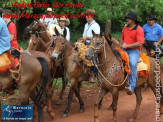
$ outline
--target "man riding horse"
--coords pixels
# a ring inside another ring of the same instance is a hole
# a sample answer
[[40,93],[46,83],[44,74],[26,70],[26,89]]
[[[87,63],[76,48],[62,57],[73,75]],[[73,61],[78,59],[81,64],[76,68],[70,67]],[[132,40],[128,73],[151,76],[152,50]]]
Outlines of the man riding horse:
[[141,47],[144,42],[144,33],[142,28],[138,25],[137,14],[134,12],[129,12],[127,16],[125,16],[127,24],[123,29],[120,42],[120,46],[122,47],[124,51],[126,51],[129,57],[131,73],[131,75],[129,75],[129,84],[126,88],[127,94],[132,95],[132,94],[134,91],[136,83],[137,77],[137,65],[140,54],[141,50],[140,52]]
[[[81,39],[81,42],[83,42],[87,45],[91,44],[90,43],[90,41],[92,38],[93,37],[92,30],[97,34],[100,34],[100,27],[98,23],[94,20],[94,17],[97,17],[96,13],[95,15],[95,10],[91,9],[87,9],[86,12],[81,13],[86,15],[86,20],[88,21],[85,25],[84,29],[83,36]],[[93,83],[95,82],[95,78],[97,70],[96,67],[93,66],[91,69],[92,73],[91,72],[90,82]]]
[[0,55],[5,52],[9,50],[10,48],[10,38],[7,26],[4,20],[0,17]]
[[148,50],[148,48],[151,49],[152,49],[157,52],[154,53],[156,53],[159,51],[156,51],[156,46],[160,45],[163,39],[163,30],[161,26],[156,22],[157,20],[157,19],[154,15],[150,15],[148,19],[149,23],[145,24],[143,27],[145,39],[145,46]]

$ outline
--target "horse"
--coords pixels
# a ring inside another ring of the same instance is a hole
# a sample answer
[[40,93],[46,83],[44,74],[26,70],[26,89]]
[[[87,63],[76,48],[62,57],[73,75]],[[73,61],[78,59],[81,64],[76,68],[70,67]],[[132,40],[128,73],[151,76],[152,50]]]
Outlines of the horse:
[[[50,58],[50,47],[52,44],[53,40],[51,40],[51,39],[47,33],[46,29],[42,23],[38,20],[36,18],[36,20],[32,22],[29,26],[27,26],[25,30],[26,34],[29,34],[30,38],[27,42],[27,49],[30,53],[32,50],[39,51],[46,53]],[[50,73],[52,78],[57,78],[61,77],[62,79],[62,88],[61,92],[59,96],[59,99],[62,100],[64,94],[65,88],[67,85],[67,81],[64,76],[64,69],[61,67],[56,65],[56,63],[51,63],[52,66],[51,69]],[[47,110],[51,118],[54,119],[54,113],[52,109],[52,97],[53,93],[52,86],[53,79],[49,85],[48,92],[48,100],[47,98],[48,103],[47,106],[48,110]],[[35,33],[36,34],[31,34],[31,33]],[[35,55],[37,55],[36,53]],[[50,91],[51,89],[51,93]]]
[[[122,62],[116,54],[118,53],[110,46],[110,42],[107,41],[107,38],[103,37],[102,34],[97,34],[93,31],[92,30],[93,36],[89,48],[85,55],[88,60],[93,60],[95,53],[98,57],[98,61],[99,60],[98,64],[96,66],[98,70],[98,78],[101,83],[97,97],[95,100],[94,107],[94,122],[99,122],[98,115],[98,105],[99,107],[101,101],[105,95],[109,92],[111,92],[113,100],[112,101],[113,117],[113,121],[116,122],[117,118],[116,115],[118,99],[119,95],[119,91],[124,90],[127,83],[126,81],[127,77],[127,73],[125,72],[124,71],[124,67]],[[154,71],[158,70],[156,65],[155,64],[155,59],[150,57],[149,56],[150,66],[150,77],[138,77],[135,90],[134,92],[136,96],[136,100],[137,102],[135,110],[131,118],[128,119],[129,122],[132,122],[136,120],[139,108],[142,100],[141,90],[141,86],[147,79],[147,82],[150,87],[155,95],[156,97],[156,85],[155,87],[156,81],[156,74],[152,75]],[[161,98],[160,97],[160,113],[163,114],[162,103],[163,105],[163,98]],[[162,97],[162,91],[160,88],[158,91],[161,95],[161,97]],[[118,72],[118,76],[117,78],[117,74]]]
[[[40,57],[36,58],[25,53],[21,53],[20,59],[19,62],[19,66],[14,69],[10,70],[6,73],[0,74],[0,91],[3,91],[7,89],[12,87],[16,82],[17,85],[19,90],[20,96],[20,103],[21,105],[25,105],[29,104],[29,97],[33,100],[35,105],[37,106],[39,118],[39,122],[44,122],[43,114],[42,109],[42,101],[41,97],[45,89],[47,84],[49,81],[49,68],[48,63],[45,59]],[[16,75],[14,71],[19,71],[19,75],[17,74],[19,76],[19,80],[17,82],[15,81],[15,77],[12,77]],[[38,86],[37,88],[35,87]]]
[[80,111],[81,113],[84,112],[84,103],[80,95],[80,90],[81,82],[84,81],[88,81],[90,74],[89,75],[90,67],[86,68],[86,72],[83,67],[83,66],[80,62],[77,56],[77,54],[76,47],[71,42],[67,41],[65,37],[66,37],[66,30],[63,31],[64,35],[60,35],[56,28],[55,31],[55,32],[57,36],[55,40],[53,52],[51,56],[51,59],[54,61],[58,61],[59,59],[62,63],[65,70],[65,74],[68,80],[69,78],[70,82],[70,87],[68,95],[68,103],[66,108],[62,116],[63,117],[67,117],[70,110],[70,107],[73,96],[74,91],[79,101],[80,107]]

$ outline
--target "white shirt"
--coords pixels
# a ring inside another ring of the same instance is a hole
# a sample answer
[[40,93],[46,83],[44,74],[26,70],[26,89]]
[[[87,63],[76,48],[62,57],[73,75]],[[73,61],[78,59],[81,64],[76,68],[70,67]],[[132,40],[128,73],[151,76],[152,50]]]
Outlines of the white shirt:
[[66,40],[69,41],[70,41],[70,32],[68,27],[64,27],[64,28],[61,28],[61,33],[63,36],[63,32],[65,28],[67,30]]
[[[45,17],[41,18],[40,17],[40,21],[43,23],[44,23],[48,24],[47,29],[49,29],[50,25],[53,24],[58,24],[57,19],[56,18],[52,19],[54,18],[46,18],[46,16],[44,20],[43,18]],[[45,16],[45,15],[44,14],[44,16]]]
[[[88,21],[85,25],[84,29],[83,36],[89,37],[93,37],[92,30],[97,34],[100,34],[100,27],[98,23],[97,24],[95,20],[93,20],[89,25]],[[87,40],[85,41],[89,42],[91,41]]]

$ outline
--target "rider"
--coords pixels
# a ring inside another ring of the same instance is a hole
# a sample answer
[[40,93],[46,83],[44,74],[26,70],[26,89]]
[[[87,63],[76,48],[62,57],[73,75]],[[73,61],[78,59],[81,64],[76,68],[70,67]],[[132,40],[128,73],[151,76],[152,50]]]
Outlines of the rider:
[[70,32],[68,27],[65,26],[67,26],[71,23],[70,22],[68,18],[63,17],[59,18],[58,17],[58,21],[60,28],[61,26],[61,33],[63,36],[63,32],[65,28],[67,31],[66,40],[69,41],[70,41]]
[[4,52],[8,51],[10,48],[10,38],[6,23],[5,22],[0,16],[0,55]]
[[161,26],[156,22],[157,20],[157,19],[154,15],[150,15],[148,19],[149,21],[149,23],[145,24],[143,27],[145,38],[145,46],[150,48],[154,50],[155,52],[156,50],[156,46],[158,45],[162,42],[163,38],[163,30]]
[[[52,8],[47,8],[46,12],[45,13],[50,16],[46,18],[47,17],[43,18],[45,17],[41,18],[40,17],[40,21],[44,24],[45,28],[46,26],[48,30],[51,24],[58,24],[58,23],[56,18],[53,19],[53,16],[52,16],[54,12],[53,13]],[[44,14],[44,16],[45,16],[45,15]]]
[[[11,20],[11,18],[5,18],[7,17],[3,18],[7,25],[10,37],[11,44],[11,48],[18,49],[17,34],[16,26],[15,25]],[[4,10],[2,14],[2,18],[4,15],[12,15],[13,14],[11,10]]]
[[[97,34],[100,34],[100,27],[98,23],[94,20],[94,17],[98,17],[97,16],[95,12],[95,10],[91,9],[87,9],[86,12],[81,13],[86,15],[86,19],[87,23],[85,25],[84,29],[83,36],[80,40],[80,42],[83,42],[87,45],[91,44],[90,43],[90,41],[92,38],[93,37],[92,30]],[[95,82],[95,78],[97,70],[96,67],[93,67],[91,68],[92,74],[89,80],[92,84],[93,83]],[[92,15],[94,16],[90,16],[90,14]]]
[[132,94],[134,91],[136,83],[137,77],[137,63],[140,55],[140,51],[141,47],[144,42],[144,33],[142,28],[138,25],[137,14],[134,12],[129,12],[127,16],[125,16],[127,25],[123,28],[122,35],[121,34],[120,46],[124,49],[122,50],[126,51],[129,57],[131,73],[131,75],[129,75],[129,85],[125,88],[127,92],[128,95],[132,95]]

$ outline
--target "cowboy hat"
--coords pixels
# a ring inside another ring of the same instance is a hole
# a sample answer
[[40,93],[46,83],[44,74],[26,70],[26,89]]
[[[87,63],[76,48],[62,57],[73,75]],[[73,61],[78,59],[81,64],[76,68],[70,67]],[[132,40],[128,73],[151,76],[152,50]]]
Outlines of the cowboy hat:
[[149,20],[156,20],[157,22],[157,17],[156,19],[155,15],[150,15],[148,19]]
[[127,13],[129,14],[125,16],[125,18],[129,18],[135,20],[136,23],[140,23],[139,22],[137,19],[137,13],[130,11],[132,12]]
[[94,17],[98,17],[97,14],[96,14],[94,9],[87,9],[86,12],[82,12],[81,14],[85,14],[86,15],[90,14],[96,16]]
[[61,27],[59,25],[55,24],[51,24],[49,28],[48,34],[52,37],[54,36],[52,35],[56,35],[55,30],[55,26],[56,28],[60,34],[61,32]]
[[65,21],[67,26],[71,23],[70,22],[68,18],[64,18],[66,17],[64,16],[60,18],[57,18],[59,24],[59,21]]
[[52,8],[48,7],[50,8],[46,8],[48,9],[44,12],[53,12]]

